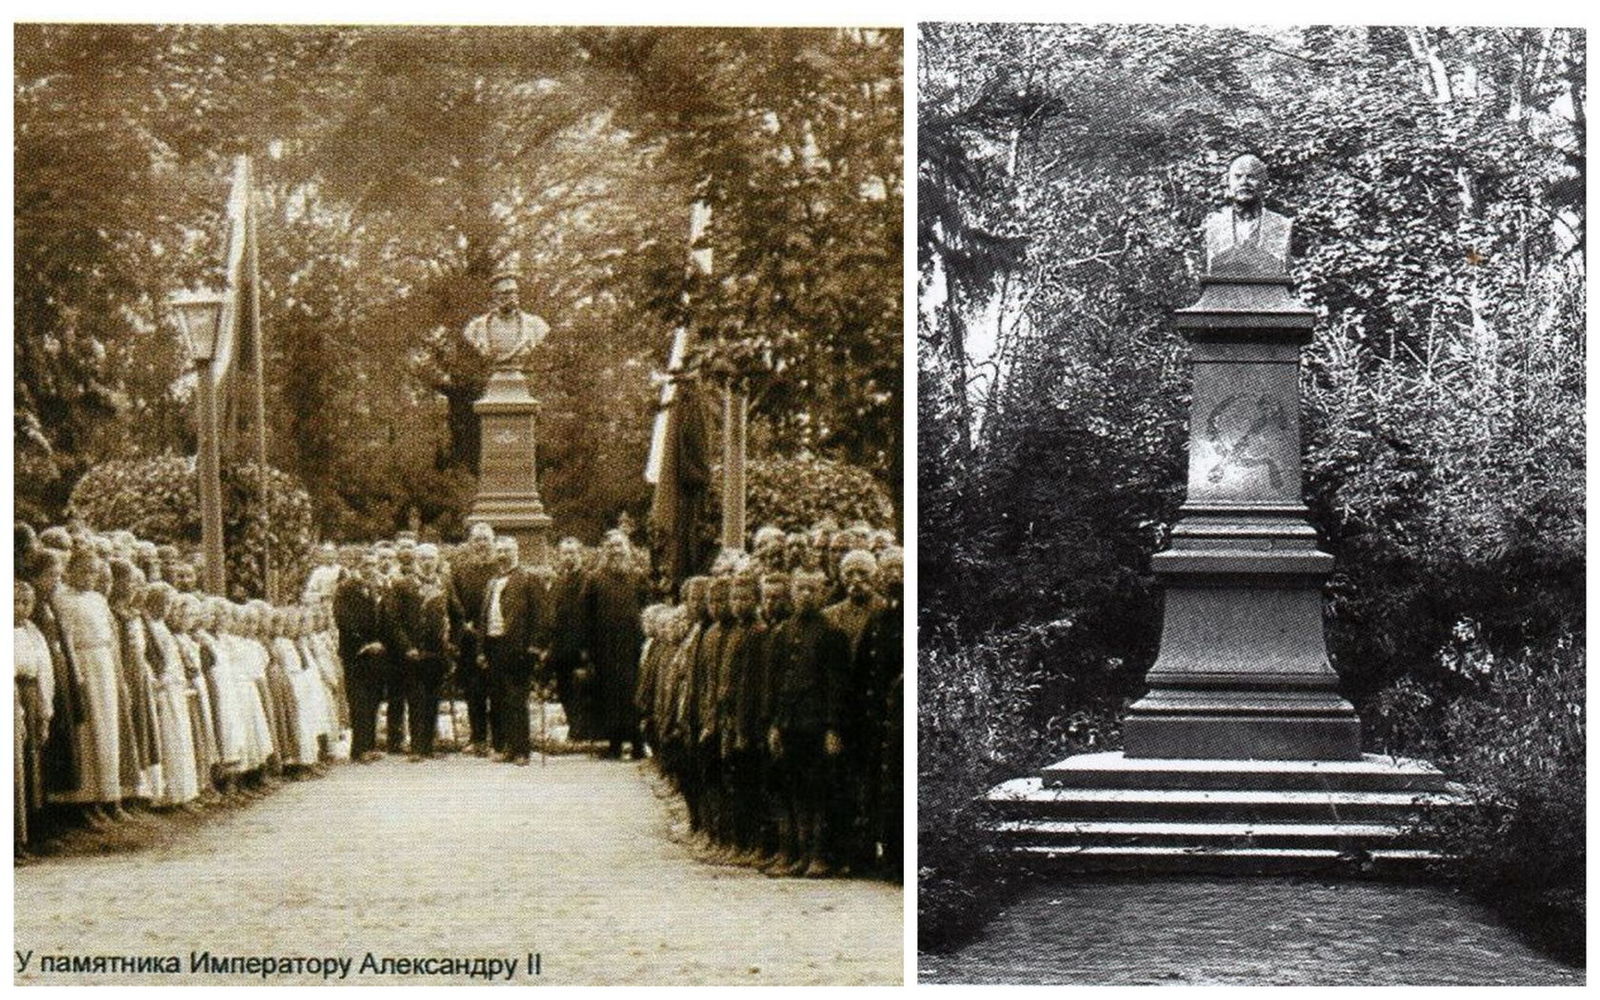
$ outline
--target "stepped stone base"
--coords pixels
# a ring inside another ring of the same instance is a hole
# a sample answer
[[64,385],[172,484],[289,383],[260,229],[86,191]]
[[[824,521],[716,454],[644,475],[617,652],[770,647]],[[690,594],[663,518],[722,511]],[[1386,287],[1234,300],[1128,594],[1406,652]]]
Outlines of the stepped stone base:
[[1041,770],[1040,775],[1009,780],[988,792],[992,828],[1006,852],[1030,867],[1061,870],[1259,873],[1349,869],[1363,871],[1413,869],[1441,856],[1418,827],[1428,810],[1461,807],[1467,801],[1461,789],[1426,762],[1367,755],[1356,761],[1268,761],[1129,758],[1120,753],[1075,755]]

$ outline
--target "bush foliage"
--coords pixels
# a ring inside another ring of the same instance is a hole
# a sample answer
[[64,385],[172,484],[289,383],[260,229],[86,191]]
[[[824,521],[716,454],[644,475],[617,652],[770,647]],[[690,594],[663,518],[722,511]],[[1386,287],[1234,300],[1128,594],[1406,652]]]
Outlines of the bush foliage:
[[[777,456],[747,461],[746,520],[751,529],[771,523],[787,531],[806,530],[818,521],[829,517],[842,526],[861,520],[875,527],[897,527],[897,521],[888,491],[867,469],[825,458]],[[710,510],[720,510],[720,489],[721,473],[719,465],[711,478]]]
[[[239,599],[268,596],[262,573],[262,553],[267,552],[284,594],[292,595],[308,570],[312,537],[311,505],[306,491],[292,476],[275,469],[268,469],[268,524],[262,525],[259,480],[254,462],[224,466],[222,477],[224,540],[229,596]],[[197,470],[193,458],[166,456],[151,459],[111,461],[93,467],[75,484],[67,512],[99,531],[126,530],[145,540],[196,550],[202,542]]]

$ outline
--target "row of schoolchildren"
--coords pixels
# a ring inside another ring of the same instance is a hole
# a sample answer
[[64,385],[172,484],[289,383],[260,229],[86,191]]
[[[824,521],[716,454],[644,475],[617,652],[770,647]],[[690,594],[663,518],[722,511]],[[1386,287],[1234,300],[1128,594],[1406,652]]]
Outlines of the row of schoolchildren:
[[[758,530],[750,559],[722,559],[709,575],[685,580],[677,603],[646,608],[637,700],[644,729],[664,773],[685,799],[698,846],[714,861],[755,866],[774,876],[876,872],[899,878],[901,861],[902,663],[902,553],[892,544],[870,547],[871,530],[815,531],[827,544],[790,557],[775,528]],[[833,540],[841,535],[854,546],[834,552]]]
[[38,534],[19,524],[15,554],[15,841],[18,854],[69,828],[102,829],[126,823],[148,823],[151,810],[195,811],[224,800],[253,797],[273,788],[282,778],[319,774],[327,762],[348,752],[348,711],[331,615],[324,606],[273,606],[263,601],[238,602],[196,590],[196,570],[173,550],[142,542],[127,532],[95,533],[81,527],[52,527]]

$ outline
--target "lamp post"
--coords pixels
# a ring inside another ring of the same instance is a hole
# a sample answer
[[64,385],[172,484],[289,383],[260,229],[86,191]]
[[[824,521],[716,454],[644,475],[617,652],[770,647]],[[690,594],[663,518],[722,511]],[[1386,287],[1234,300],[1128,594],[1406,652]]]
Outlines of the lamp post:
[[213,594],[225,595],[225,576],[219,450],[215,390],[209,367],[215,354],[224,299],[221,293],[209,291],[183,291],[174,294],[169,300],[177,316],[181,334],[196,375],[198,405],[198,473],[204,557],[204,589]]
[[746,497],[747,489],[746,472],[749,396],[731,379],[724,389],[723,489],[721,546],[726,551],[741,552],[745,550],[746,526]]

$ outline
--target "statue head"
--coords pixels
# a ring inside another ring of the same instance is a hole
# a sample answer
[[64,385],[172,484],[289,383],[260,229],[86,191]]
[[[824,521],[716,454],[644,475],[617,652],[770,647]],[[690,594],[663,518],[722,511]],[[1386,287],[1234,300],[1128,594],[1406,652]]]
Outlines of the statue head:
[[1225,176],[1225,182],[1228,199],[1239,207],[1252,208],[1258,205],[1265,194],[1268,186],[1268,178],[1266,164],[1254,154],[1247,153],[1236,157],[1230,164]]
[[504,315],[511,315],[519,310],[519,276],[515,271],[503,270],[496,273],[491,280],[491,295],[495,310]]

